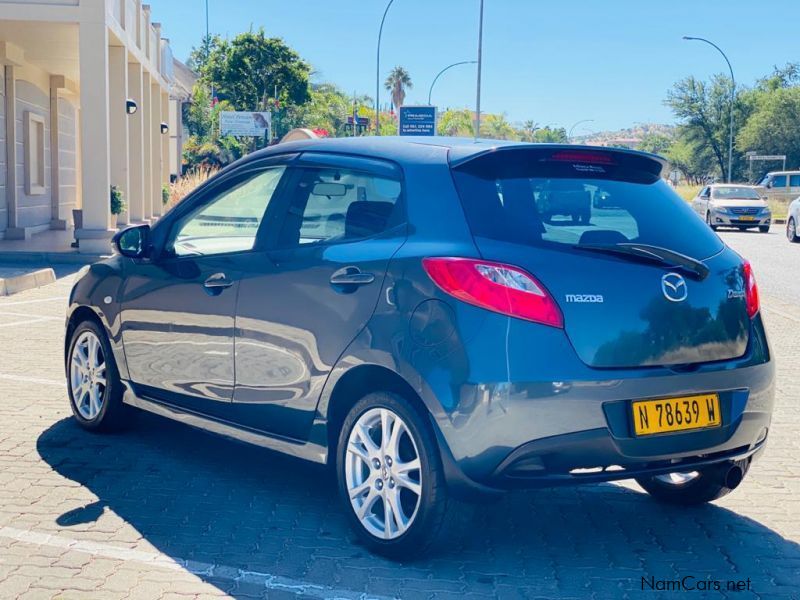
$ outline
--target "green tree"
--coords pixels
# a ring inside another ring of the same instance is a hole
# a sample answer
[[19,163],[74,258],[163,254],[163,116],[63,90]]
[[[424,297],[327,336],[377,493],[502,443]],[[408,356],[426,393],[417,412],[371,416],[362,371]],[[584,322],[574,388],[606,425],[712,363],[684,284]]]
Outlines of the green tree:
[[482,137],[506,140],[515,138],[516,134],[515,130],[507,120],[504,114],[486,114],[482,120],[480,133]]
[[523,124],[522,128],[518,132],[519,137],[523,141],[529,142],[533,142],[536,131],[540,128],[537,122],[530,120],[526,120]]
[[[683,126],[679,133],[689,145],[698,148],[706,145],[713,155],[720,175],[723,179],[727,179],[728,146],[730,128],[731,78],[716,74],[708,84],[691,76],[676,83],[668,93],[666,103],[672,110]],[[735,129],[739,127],[746,121],[751,109],[750,103],[737,96],[734,106]],[[735,147],[734,162],[734,178],[741,170],[741,159]]]
[[800,87],[780,87],[771,91],[760,92],[755,99],[753,113],[742,128],[737,138],[737,147],[762,154],[786,154],[787,164],[793,166],[800,165]]
[[402,66],[396,66],[391,71],[384,84],[385,89],[391,93],[392,101],[396,109],[402,106],[405,100],[407,89],[413,89],[413,84],[409,74]]
[[438,133],[445,136],[464,137],[470,137],[474,136],[474,131],[473,114],[469,109],[455,110],[450,109],[445,111],[439,116],[438,125]]
[[553,128],[549,126],[537,129],[534,133],[532,141],[538,143],[568,143],[567,131],[563,128]]
[[309,64],[279,38],[269,38],[262,28],[256,32],[241,33],[229,41],[221,40],[212,47],[207,61],[201,72],[205,82],[213,87],[218,98],[229,101],[235,110],[246,111],[265,110],[272,107],[287,105],[302,105],[310,100],[309,78],[311,70]]
[[648,133],[643,136],[638,149],[655,154],[666,154],[672,145],[674,140],[671,136],[661,133],[654,132],[656,133]]
[[665,156],[673,167],[681,172],[689,183],[695,185],[703,183],[714,168],[715,164],[715,158],[708,146],[690,140],[686,135],[679,135],[666,151]]

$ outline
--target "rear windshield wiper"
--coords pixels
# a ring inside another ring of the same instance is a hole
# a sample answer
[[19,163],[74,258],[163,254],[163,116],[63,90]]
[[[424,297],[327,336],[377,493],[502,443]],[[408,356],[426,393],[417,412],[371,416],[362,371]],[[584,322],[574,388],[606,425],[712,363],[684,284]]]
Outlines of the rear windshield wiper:
[[706,279],[710,271],[708,267],[700,261],[680,253],[662,247],[645,244],[631,242],[629,243],[607,244],[574,244],[573,248],[590,251],[628,256],[659,263],[682,269],[694,275],[700,280]]

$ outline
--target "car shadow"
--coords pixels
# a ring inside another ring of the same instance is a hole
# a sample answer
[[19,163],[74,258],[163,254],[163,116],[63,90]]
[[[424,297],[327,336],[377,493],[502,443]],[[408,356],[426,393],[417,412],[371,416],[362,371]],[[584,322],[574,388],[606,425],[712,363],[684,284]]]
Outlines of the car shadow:
[[[468,512],[463,528],[444,552],[401,566],[376,557],[353,540],[337,497],[333,477],[322,467],[220,438],[144,413],[133,428],[116,435],[96,435],[83,431],[69,418],[53,424],[37,441],[38,454],[58,473],[91,491],[99,500],[70,509],[56,519],[65,536],[73,528],[87,530],[106,511],[113,511],[163,554],[173,558],[272,575],[354,593],[402,598],[450,596],[471,592],[509,597],[619,597],[644,593],[658,597],[651,589],[688,576],[688,584],[709,580],[750,582],[750,590],[760,595],[795,594],[800,546],[757,522],[714,504],[692,509],[661,506],[643,494],[612,484],[511,493],[496,503],[478,506]],[[240,579],[193,571],[197,576],[234,597],[252,597],[255,591]]]

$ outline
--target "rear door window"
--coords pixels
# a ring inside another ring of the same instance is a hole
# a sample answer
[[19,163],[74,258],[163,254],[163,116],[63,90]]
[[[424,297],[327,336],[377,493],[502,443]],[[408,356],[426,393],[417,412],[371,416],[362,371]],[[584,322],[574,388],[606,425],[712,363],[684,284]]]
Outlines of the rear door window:
[[722,242],[694,213],[687,202],[681,199],[659,175],[661,167],[656,161],[640,155],[601,151],[584,152],[547,149],[515,149],[498,152],[471,160],[454,168],[454,178],[473,235],[520,244],[570,250],[581,244],[615,244],[633,242],[663,247],[699,259],[714,255],[722,249]]
[[790,187],[800,187],[800,175],[791,175],[790,178],[790,184],[789,182]]
[[773,188],[782,188],[786,187],[787,179],[786,175],[777,175],[773,177],[771,183]]
[[375,236],[404,222],[404,213],[401,204],[402,187],[399,179],[348,169],[332,167],[297,167],[295,171],[296,182],[290,192],[291,202],[280,235],[278,248],[288,248],[318,244],[349,242]]

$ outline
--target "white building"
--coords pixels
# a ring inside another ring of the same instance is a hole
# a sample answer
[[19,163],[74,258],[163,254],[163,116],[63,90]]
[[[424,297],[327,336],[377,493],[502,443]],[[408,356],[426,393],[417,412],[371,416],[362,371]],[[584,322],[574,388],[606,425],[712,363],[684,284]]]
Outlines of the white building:
[[[170,131],[179,132],[179,100],[169,98],[173,79],[173,59],[168,42],[161,37],[161,25],[152,22],[150,8],[139,0],[0,0],[0,62],[4,71],[0,86],[0,238],[20,240],[48,229],[66,229],[73,223],[73,209],[81,209],[82,227],[75,231],[82,252],[104,253],[109,251],[109,240],[117,227],[110,211],[110,185],[115,185],[123,192],[128,210],[117,219],[119,224],[149,222],[162,214],[162,185],[169,183],[170,163],[179,165],[181,135],[170,137]],[[135,114],[128,114],[131,99],[137,107]]]

